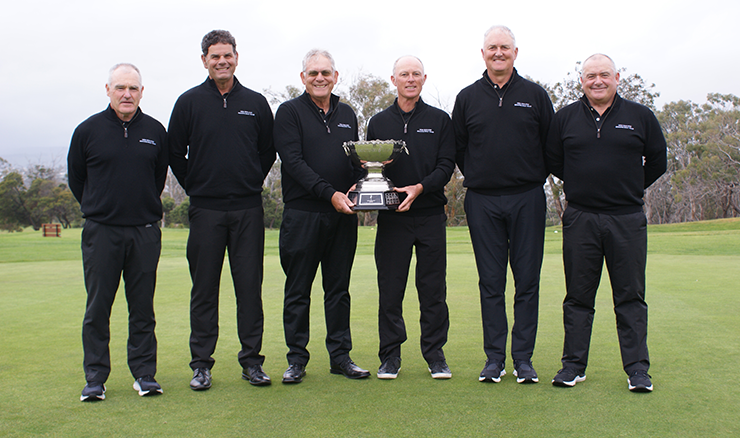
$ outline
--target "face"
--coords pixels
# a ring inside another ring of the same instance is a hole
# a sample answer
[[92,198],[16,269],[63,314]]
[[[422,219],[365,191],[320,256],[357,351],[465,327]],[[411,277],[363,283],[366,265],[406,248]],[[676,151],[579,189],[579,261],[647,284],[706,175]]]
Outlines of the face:
[[399,98],[404,98],[412,100],[416,99],[420,95],[427,76],[424,74],[423,67],[419,60],[413,57],[404,57],[397,62],[394,74],[391,78],[392,83],[397,88]]
[[590,58],[584,65],[581,80],[583,90],[592,105],[607,105],[611,103],[616,93],[619,79],[619,73],[614,71],[613,65],[608,58],[601,56]]
[[332,68],[330,60],[320,55],[313,57],[307,62],[305,72],[301,72],[301,79],[305,87],[308,94],[316,101],[322,101],[330,97],[333,88],[338,78],[338,71],[332,72]]
[[489,72],[501,74],[507,74],[513,71],[514,62],[518,54],[518,48],[514,48],[514,42],[510,36],[504,31],[496,29],[489,33],[484,42],[484,46],[481,52]]
[[207,55],[201,55],[204,67],[208,70],[210,78],[218,82],[227,82],[231,80],[234,75],[235,70],[238,63],[238,55],[231,44],[221,43],[210,45]]
[[141,85],[140,78],[136,71],[127,67],[122,67],[114,71],[111,77],[111,83],[106,85],[106,93],[109,97],[111,107],[116,113],[119,118],[124,121],[130,120],[137,111],[143,92],[143,86]]

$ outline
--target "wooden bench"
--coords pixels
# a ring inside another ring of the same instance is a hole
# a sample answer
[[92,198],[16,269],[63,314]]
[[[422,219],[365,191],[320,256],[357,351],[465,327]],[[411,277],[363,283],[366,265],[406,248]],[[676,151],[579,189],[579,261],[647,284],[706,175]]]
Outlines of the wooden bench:
[[44,237],[60,237],[61,231],[61,224],[42,224],[43,236]]

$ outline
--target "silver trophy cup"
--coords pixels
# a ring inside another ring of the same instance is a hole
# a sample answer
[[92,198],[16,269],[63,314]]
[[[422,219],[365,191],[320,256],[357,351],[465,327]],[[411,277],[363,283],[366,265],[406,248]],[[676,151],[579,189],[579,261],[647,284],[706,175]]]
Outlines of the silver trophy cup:
[[371,141],[344,142],[343,147],[346,153],[356,165],[365,166],[369,173],[357,183],[355,190],[349,192],[348,197],[355,205],[354,210],[396,210],[401,202],[399,194],[393,190],[394,186],[390,179],[384,175],[385,163],[393,160],[402,152],[409,154],[404,141],[392,140],[375,140]]

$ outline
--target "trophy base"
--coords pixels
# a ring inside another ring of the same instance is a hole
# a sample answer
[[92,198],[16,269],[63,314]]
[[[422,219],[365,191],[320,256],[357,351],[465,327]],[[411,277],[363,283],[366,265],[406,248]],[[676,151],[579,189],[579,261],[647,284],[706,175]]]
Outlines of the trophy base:
[[351,191],[348,193],[348,197],[355,205],[353,211],[387,210],[396,210],[402,201],[399,193],[391,190],[392,191]]

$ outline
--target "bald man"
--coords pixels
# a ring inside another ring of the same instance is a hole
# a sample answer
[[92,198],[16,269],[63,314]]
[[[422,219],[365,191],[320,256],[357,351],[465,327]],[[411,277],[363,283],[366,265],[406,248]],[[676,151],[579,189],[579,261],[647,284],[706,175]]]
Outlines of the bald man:
[[445,112],[426,104],[420,96],[426,77],[422,62],[414,56],[402,56],[394,64],[391,80],[398,93],[393,105],[371,118],[367,133],[367,140],[404,140],[409,151],[408,155],[402,154],[386,167],[385,174],[398,186],[395,190],[405,197],[397,210],[379,211],[375,250],[379,292],[379,356],[381,364],[376,377],[383,379],[396,379],[401,366],[401,344],[407,339],[402,309],[412,252],[416,248],[416,283],[421,315],[421,351],[432,377],[436,379],[448,379],[452,376],[442,348],[446,344],[449,325],[448,308],[446,302],[446,223],[444,187],[454,171],[455,144],[450,118]]
[[160,197],[165,182],[168,163],[167,137],[164,127],[156,120],[142,112],[138,106],[144,90],[139,70],[133,64],[118,64],[110,70],[106,91],[111,103],[107,109],[90,117],[75,129],[71,142],[68,157],[69,187],[81,206],[85,221],[82,237],[82,252],[87,301],[82,333],[86,384],[80,397],[82,401],[105,400],[105,385],[111,370],[109,347],[110,335],[109,323],[111,310],[122,274],[125,284],[125,292],[129,310],[128,364],[135,381],[133,387],[141,396],[161,394],[163,389],[155,380],[157,352],[153,303],[157,268],[161,247],[161,234],[159,222],[163,215]]
[[554,386],[569,387],[585,380],[596,294],[605,260],[612,289],[623,368],[628,375],[628,390],[635,392],[649,392],[654,389],[648,371],[650,364],[647,346],[647,305],[645,301],[645,273],[647,246],[647,222],[643,209],[643,192],[666,171],[666,143],[659,123],[650,108],[621,98],[617,92],[619,73],[613,61],[606,55],[596,54],[585,60],[580,78],[584,94],[581,99],[560,110],[555,116],[547,140],[547,162],[552,173],[563,181],[568,205],[563,215],[563,257],[567,290],[563,305],[563,317],[565,336],[561,369],[551,382]]

